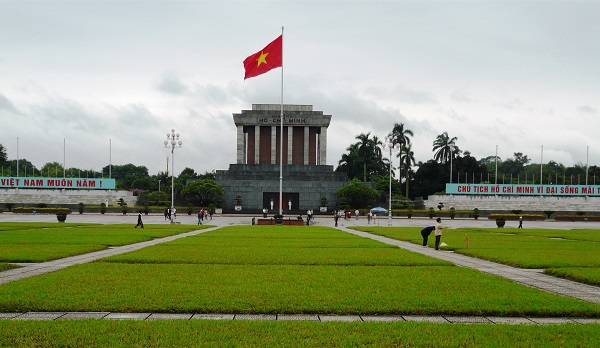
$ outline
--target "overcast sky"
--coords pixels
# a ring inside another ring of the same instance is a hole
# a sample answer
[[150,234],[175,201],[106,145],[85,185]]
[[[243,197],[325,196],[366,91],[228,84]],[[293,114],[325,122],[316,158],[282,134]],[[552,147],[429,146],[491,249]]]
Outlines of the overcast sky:
[[588,145],[590,165],[600,165],[600,1],[164,1],[0,1],[0,143],[4,145],[9,159],[16,159],[19,137],[19,158],[30,160],[38,168],[51,161],[63,163],[63,138],[66,145],[66,167],[98,170],[110,163],[117,165],[130,163],[147,166],[151,175],[166,170],[167,155],[163,142],[172,127],[181,134],[183,148],[175,150],[175,173],[188,166],[199,173],[226,168],[236,161],[236,134],[232,115],[259,103],[280,103],[280,69],[244,81],[243,60],[279,36],[284,25],[284,104],[313,104],[315,109],[333,116],[328,135],[327,163],[335,166],[357,134],[369,132],[383,139],[396,123],[402,123],[416,135],[412,139],[416,162],[432,159],[432,142],[442,132],[458,138],[457,145],[477,158],[494,155],[498,144],[498,154],[503,160],[520,151],[539,164],[542,144],[544,163],[552,160],[566,165],[585,164]]

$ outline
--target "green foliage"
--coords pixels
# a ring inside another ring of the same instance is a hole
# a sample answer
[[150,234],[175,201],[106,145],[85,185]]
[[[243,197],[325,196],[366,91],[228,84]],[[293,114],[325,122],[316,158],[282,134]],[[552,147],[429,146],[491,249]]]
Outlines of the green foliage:
[[170,194],[167,193],[163,191],[156,191],[148,193],[147,198],[148,202],[153,205],[160,205],[160,202],[164,201],[165,202],[170,201]]
[[[372,181],[375,185],[376,190],[381,192],[387,197],[389,193],[390,181],[389,173],[388,175],[376,175],[372,177]],[[397,196],[401,196],[401,186],[399,181],[392,178],[391,182],[392,190],[392,197]]]
[[321,197],[319,202],[321,207],[327,207],[328,201],[327,197],[323,196],[324,197]]
[[0,144],[0,165],[2,165],[2,166],[6,163],[8,159],[6,149],[4,146],[5,145]]
[[379,195],[378,191],[372,188],[368,185],[355,178],[350,181],[349,183],[337,190],[336,190],[335,194],[340,200],[343,200],[352,207],[365,207],[378,197]]
[[336,171],[346,172],[350,179],[359,178],[365,182],[370,180],[374,175],[387,175],[389,168],[388,160],[382,157],[381,142],[377,136],[370,137],[370,133],[364,134],[364,133],[355,137],[359,142],[350,145],[346,150],[349,153],[343,154],[338,164]]
[[446,163],[450,162],[450,157],[460,154],[460,151],[456,145],[457,137],[450,138],[447,132],[443,132],[443,133],[437,136],[433,143],[433,147],[432,151],[435,152],[434,156],[434,160],[441,163]]
[[213,180],[207,179],[195,181],[189,184],[183,189],[182,194],[183,197],[199,206],[204,206],[211,203],[214,204],[218,204],[222,201],[225,194],[224,188]]
[[555,211],[546,210],[545,209],[544,214],[546,214],[548,219],[550,219],[552,214],[556,213],[555,212]]

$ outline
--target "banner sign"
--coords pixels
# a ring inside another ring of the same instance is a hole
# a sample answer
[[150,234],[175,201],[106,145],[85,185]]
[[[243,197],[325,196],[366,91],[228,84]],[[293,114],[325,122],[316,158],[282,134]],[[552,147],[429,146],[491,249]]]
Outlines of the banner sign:
[[546,185],[524,184],[462,184],[446,183],[446,194],[469,195],[530,195],[557,196],[600,196],[600,185]]
[[115,179],[101,178],[58,178],[36,177],[0,177],[0,188],[24,188],[47,189],[76,189],[99,190],[115,190]]

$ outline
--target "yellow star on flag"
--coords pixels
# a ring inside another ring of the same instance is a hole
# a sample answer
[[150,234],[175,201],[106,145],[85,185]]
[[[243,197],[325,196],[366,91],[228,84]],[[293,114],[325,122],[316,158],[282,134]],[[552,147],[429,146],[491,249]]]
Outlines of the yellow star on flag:
[[265,53],[263,52],[265,51],[261,51],[261,52],[260,56],[256,59],[257,61],[257,67],[260,66],[261,63],[267,64],[267,63],[266,59],[269,54],[269,52]]
[[277,67],[282,67],[282,35],[281,35],[261,50],[247,57],[243,62],[245,73],[244,79],[254,77],[265,73]]

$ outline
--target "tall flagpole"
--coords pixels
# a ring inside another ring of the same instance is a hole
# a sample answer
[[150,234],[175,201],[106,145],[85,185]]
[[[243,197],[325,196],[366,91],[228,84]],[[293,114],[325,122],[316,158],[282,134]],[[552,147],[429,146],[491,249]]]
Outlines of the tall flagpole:
[[540,169],[540,185],[543,185],[543,145],[541,145],[541,152]]
[[282,25],[282,44],[281,51],[282,49],[281,56],[281,80],[280,103],[280,167],[279,188],[279,214],[283,215],[282,189],[283,173],[283,123],[283,73],[283,35],[284,27]]

